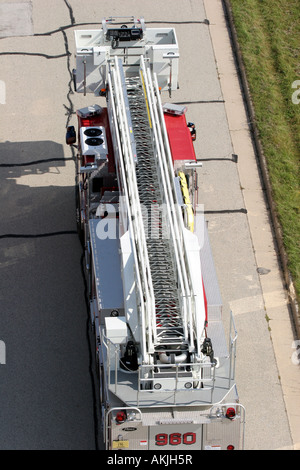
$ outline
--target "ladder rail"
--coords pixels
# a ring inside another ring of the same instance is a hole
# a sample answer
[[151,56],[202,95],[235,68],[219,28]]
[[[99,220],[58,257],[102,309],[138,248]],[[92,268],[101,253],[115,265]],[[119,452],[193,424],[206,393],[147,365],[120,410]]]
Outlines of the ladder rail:
[[[114,150],[123,148],[122,147],[121,141],[117,124],[117,116],[115,104],[113,98],[111,98],[111,106],[113,118],[110,123],[113,128],[112,135],[116,134],[117,146]],[[140,308],[142,323],[145,324],[145,307],[141,293],[142,293],[142,286],[139,271],[136,271],[136,280],[138,288],[136,289],[140,302]],[[126,200],[127,206],[127,211],[129,222],[131,219],[131,214],[129,202],[128,193],[126,182],[123,178],[121,178],[124,191],[124,196]],[[144,328],[142,328],[142,337],[141,346],[143,357],[146,357],[147,354],[146,349],[146,332]],[[138,257],[137,258],[136,248],[134,244],[132,244],[133,254],[135,262],[135,265],[137,265]],[[109,87],[112,91],[112,80],[111,75],[109,70],[107,79]],[[132,238],[132,231],[133,229],[131,223],[128,223],[128,229]],[[123,163],[121,158],[119,158],[121,167],[122,171]],[[115,122],[115,126],[113,125]]]
[[[112,105],[118,138],[119,154],[119,161],[121,169],[121,174],[122,184],[127,204],[128,218],[133,251],[135,262],[136,272],[138,287],[138,293],[143,327],[141,328],[143,339],[143,357],[146,359],[148,355],[153,349],[153,343],[152,332],[156,330],[153,321],[153,314],[155,307],[154,295],[144,234],[144,230],[139,199],[136,189],[135,173],[134,168],[134,159],[130,142],[131,140],[124,98],[120,81],[120,76],[117,58],[115,58],[114,67],[109,66],[108,77],[108,81],[110,90],[114,90],[112,101]],[[119,123],[122,140],[120,136],[117,123]],[[130,173],[130,177],[126,178],[126,173]],[[146,331],[148,331],[148,337],[146,337]]]
[[[144,75],[126,78],[128,98],[134,130],[138,158],[136,168],[138,188],[141,202],[146,211],[146,215],[150,214],[151,236],[146,237],[152,278],[154,288],[156,308],[155,317],[158,333],[154,340],[156,346],[166,345],[175,341],[177,345],[182,345],[187,342],[183,334],[181,312],[182,307],[177,286],[177,275],[174,269],[173,257],[169,240],[163,236],[162,227],[160,220],[160,212],[163,207],[162,190],[158,177],[155,148],[153,137],[152,121],[150,113],[148,99],[145,88]],[[165,218],[162,211],[162,223]],[[155,208],[156,214],[152,213]]]
[[[195,345],[193,331],[193,301],[194,295],[189,282],[189,273],[187,269],[184,254],[184,241],[182,235],[182,226],[178,222],[178,218],[182,223],[182,216],[178,205],[174,201],[175,192],[174,183],[174,174],[173,166],[171,173],[166,163],[167,163],[165,152],[165,147],[163,139],[163,128],[159,124],[160,121],[156,105],[154,108],[156,116],[156,123],[158,131],[160,135],[160,140],[162,148],[161,157],[159,158],[159,162],[164,181],[164,187],[167,189],[166,194],[171,208],[170,213],[170,221],[172,221],[175,231],[174,247],[177,254],[176,259],[179,267],[179,271],[182,275],[184,285],[187,298],[187,307],[185,317],[185,322],[189,327],[190,348],[193,350]],[[148,70],[149,80],[151,80],[150,70]],[[153,96],[153,100],[155,99],[153,90],[152,89]],[[158,101],[158,108],[160,104]]]
[[[147,70],[143,57],[141,57],[141,71],[143,74],[149,107],[153,128],[154,140],[157,144],[156,147],[158,162],[160,169],[160,177],[162,180],[162,186],[165,190],[164,195],[166,199],[166,207],[169,226],[175,258],[175,264],[178,268],[177,271],[182,298],[182,313],[185,339],[188,340],[188,313],[190,310],[190,293],[185,270],[181,259],[179,242],[180,238],[180,233],[174,219],[174,210],[172,198],[170,196],[170,183],[163,170],[163,155],[164,150],[161,133],[158,123],[159,123],[157,111],[155,104],[155,99],[152,87],[150,85],[151,81],[150,70]],[[190,346],[193,350],[194,344],[193,335],[190,334]]]
[[[183,234],[185,229],[183,220],[179,205],[174,203],[176,196],[176,192],[173,174],[174,171],[172,159],[163,112],[157,78],[155,73],[153,79],[153,84],[157,101],[157,106],[161,135],[165,150],[163,163],[165,167],[166,174],[169,174],[169,185],[170,199],[172,203],[174,214],[174,218],[176,229],[179,234]],[[189,284],[190,296],[190,303],[189,318],[190,326],[194,325],[195,329],[195,336],[197,339],[198,351],[198,355],[201,355],[201,341],[198,340],[205,334],[205,311],[204,298],[198,299],[194,292],[191,281],[192,277],[187,252],[187,242],[184,236],[178,236],[178,242],[181,241],[179,248],[182,252],[183,255],[181,259],[182,263],[181,265],[185,274],[185,278]],[[200,307],[202,315],[199,316],[197,310],[197,305]],[[202,316],[203,322],[199,322]]]
[[[138,268],[140,271],[142,282],[145,288],[146,306],[145,310],[148,329],[148,352],[152,353],[154,348],[153,341],[153,332],[155,334],[156,326],[153,320],[155,309],[155,299],[151,276],[147,247],[145,237],[144,226],[142,217],[142,213],[137,186],[134,158],[131,145],[132,137],[132,130],[131,125],[128,121],[127,103],[125,103],[126,89],[125,84],[121,82],[121,75],[120,71],[122,67],[120,59],[116,57],[113,71],[113,75],[116,80],[117,89],[119,100],[120,123],[122,128],[123,139],[127,150],[121,155],[124,159],[125,173],[123,171],[123,176],[127,175],[127,185],[132,213],[131,219],[134,233],[134,242],[137,247],[138,261],[139,259]],[[149,308],[146,307],[148,302]]]

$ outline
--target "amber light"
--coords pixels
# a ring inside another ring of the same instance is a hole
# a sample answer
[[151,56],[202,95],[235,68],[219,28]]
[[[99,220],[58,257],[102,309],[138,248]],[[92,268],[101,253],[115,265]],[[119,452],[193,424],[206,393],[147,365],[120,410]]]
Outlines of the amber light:
[[230,407],[229,407],[226,412],[226,416],[228,419],[232,419],[234,418],[236,413],[234,408]]

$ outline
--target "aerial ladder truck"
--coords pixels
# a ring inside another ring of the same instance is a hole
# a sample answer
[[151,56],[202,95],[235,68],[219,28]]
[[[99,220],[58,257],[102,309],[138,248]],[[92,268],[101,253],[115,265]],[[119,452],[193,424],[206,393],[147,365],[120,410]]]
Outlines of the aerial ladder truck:
[[114,18],[103,19],[101,30],[75,30],[76,53],[75,90],[84,95],[91,93],[98,97],[98,103],[77,110],[78,129],[70,125],[67,130],[67,143],[76,146],[78,151],[77,184],[77,223],[85,254],[85,264],[91,319],[95,336],[96,361],[99,374],[99,389],[103,441],[107,450],[200,450],[239,449],[243,447],[245,412],[239,401],[235,381],[236,329],[231,316],[227,343],[221,316],[222,304],[203,211],[197,200],[197,172],[200,165],[194,151],[195,127],[186,121],[186,107],[167,102],[162,104],[161,97],[177,89],[179,52],[174,28],[146,28],[143,18]]

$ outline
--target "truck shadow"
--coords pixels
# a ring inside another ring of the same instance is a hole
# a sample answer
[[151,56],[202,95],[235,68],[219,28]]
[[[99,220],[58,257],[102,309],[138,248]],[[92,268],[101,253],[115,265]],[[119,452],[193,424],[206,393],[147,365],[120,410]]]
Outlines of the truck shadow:
[[81,265],[82,249],[77,235],[75,212],[75,177],[74,156],[65,159],[62,145],[49,141],[35,142],[6,142],[0,144],[0,194],[1,198],[0,217],[0,296],[1,304],[0,327],[0,340],[6,344],[6,364],[0,366],[1,385],[0,390],[1,412],[0,449],[94,449],[97,436],[95,430],[96,404],[94,400],[94,382],[91,364],[93,358]]

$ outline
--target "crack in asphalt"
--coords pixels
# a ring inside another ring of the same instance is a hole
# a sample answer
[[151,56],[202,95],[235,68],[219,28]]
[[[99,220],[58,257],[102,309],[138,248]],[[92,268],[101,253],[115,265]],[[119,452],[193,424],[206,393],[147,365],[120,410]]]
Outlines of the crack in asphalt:
[[[86,22],[76,23],[73,16],[71,19],[71,24],[63,26],[57,29],[42,33],[35,33],[34,36],[50,36],[53,34],[59,33],[62,29],[65,30],[69,29],[75,26],[77,27],[88,26],[101,26],[101,21],[95,22]],[[209,25],[208,20],[204,20],[194,21],[193,20],[189,21],[165,21],[163,20],[159,21],[157,20],[147,21],[147,25],[152,24],[152,25],[159,24],[168,24],[172,25],[172,24],[176,25],[183,24],[190,24]],[[122,25],[122,22],[114,22],[114,25]],[[72,9],[68,2],[66,3],[66,0],[64,0],[70,10]],[[72,14],[74,13],[69,13]]]
[[55,158],[44,159],[36,160],[23,163],[0,163],[0,168],[5,168],[22,167],[34,165],[60,161],[67,161],[74,160],[73,157],[67,157],[63,158],[57,157],[58,158],[53,157]]
[[62,58],[66,57],[67,54],[51,55],[47,55],[49,54],[35,52],[31,53],[32,52],[26,52],[18,51],[16,52],[0,52],[0,56],[9,55],[17,55],[34,56],[43,57],[47,59],[55,59]]
[[71,230],[65,230],[67,231],[62,231],[52,232],[37,234],[6,234],[0,235],[0,239],[28,239],[33,238],[31,239],[40,238],[46,238],[54,236],[65,235],[77,235],[77,231]]
[[[69,125],[70,121],[72,117],[75,113],[74,105],[72,100],[70,96],[74,94],[74,92],[72,88],[73,78],[73,74],[71,68],[70,60],[70,56],[72,55],[69,50],[69,47],[67,35],[65,31],[61,30],[64,40],[64,45],[66,52],[65,56],[67,57],[67,70],[70,78],[68,83],[68,87],[67,100],[69,104],[69,107],[65,104],[63,105],[67,112],[66,113],[67,118],[66,125],[66,129]],[[71,146],[72,155],[75,162],[75,155],[74,148]]]
[[72,7],[69,3],[68,0],[64,0],[64,1],[66,5],[69,10],[71,22],[71,23],[73,26],[76,22],[73,12],[73,8]]

